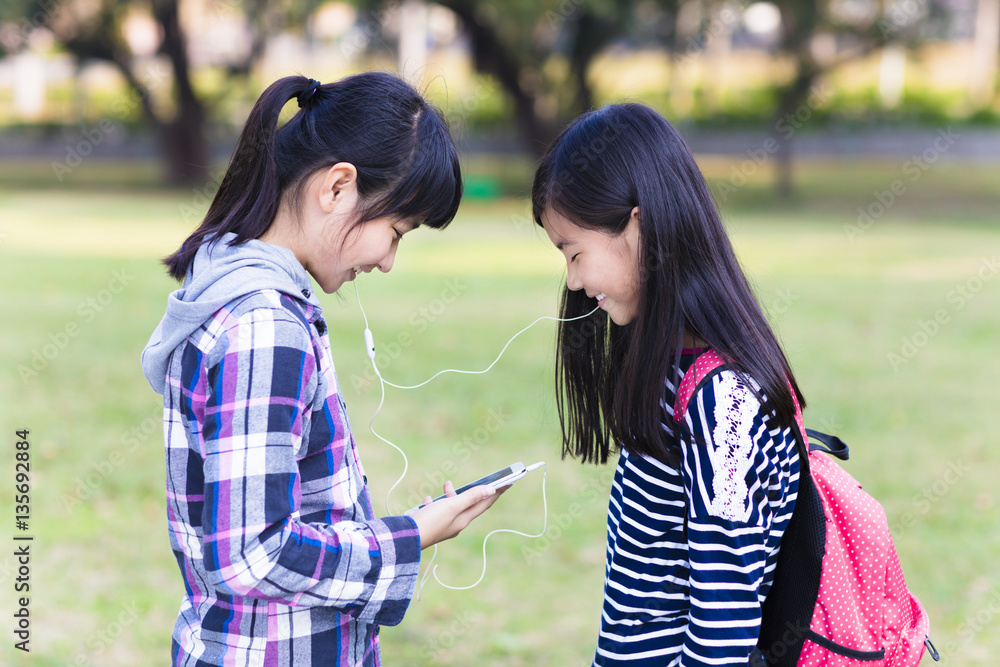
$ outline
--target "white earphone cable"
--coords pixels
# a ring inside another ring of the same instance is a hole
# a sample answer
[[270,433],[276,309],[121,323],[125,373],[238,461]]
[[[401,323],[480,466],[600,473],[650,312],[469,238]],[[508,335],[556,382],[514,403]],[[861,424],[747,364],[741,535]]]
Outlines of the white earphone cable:
[[387,513],[392,514],[388,504],[392,492],[404,479],[408,469],[408,458],[402,449],[375,431],[373,424],[385,401],[385,386],[386,382],[382,377],[375,361],[375,351],[373,337],[369,327],[367,316],[361,303],[356,281],[354,285],[359,306],[365,322],[365,332],[366,350],[375,373],[379,380],[381,395],[379,403],[369,422],[369,429],[373,435],[395,449],[402,456],[404,463],[403,471],[399,477],[386,493],[385,504]]
[[530,534],[507,528],[495,529],[485,536],[482,547],[483,561],[481,574],[475,582],[466,586],[451,586],[441,581],[436,572],[439,565],[434,565],[434,561],[437,555],[437,543],[433,548],[433,553],[417,590],[417,599],[420,600],[420,595],[430,576],[434,578],[441,586],[453,590],[467,590],[473,588],[481,583],[485,576],[487,566],[486,549],[486,544],[490,537],[497,533],[510,533],[529,538],[538,538],[544,535],[547,529],[547,507],[546,488],[547,466],[543,461],[530,465],[525,469],[529,472],[539,467],[543,468],[542,490],[543,510],[543,526],[540,532],[536,534]]
[[[368,319],[361,301],[356,280],[354,285],[358,303],[365,322],[364,334],[366,351],[379,382],[381,394],[379,403],[369,422],[369,430],[380,440],[384,442],[400,453],[404,462],[403,472],[387,492],[385,502],[386,511],[392,515],[389,503],[392,492],[404,479],[408,470],[408,458],[402,449],[376,432],[373,426],[376,417],[382,409],[385,399],[385,384],[400,389],[414,389],[424,386],[442,374],[451,372],[465,374],[482,374],[491,370],[516,338],[542,320],[571,321],[588,317],[598,310],[599,306],[586,314],[572,318],[560,318],[544,316],[538,318],[512,336],[504,346],[496,358],[487,368],[478,371],[447,369],[440,371],[421,383],[408,386],[394,384],[384,379],[377,365],[373,335],[370,329]],[[494,530],[487,534],[483,542],[483,566],[479,578],[471,585],[460,587],[450,586],[441,581],[436,572],[438,565],[433,564],[437,554],[437,544],[433,548],[433,554],[418,588],[417,600],[431,575],[443,587],[453,590],[466,590],[477,586],[485,576],[487,564],[486,557],[486,543],[492,535],[503,532],[516,534],[528,538],[542,537],[547,529],[547,505],[546,488],[547,466],[543,461],[527,466],[527,472],[543,467],[542,491],[543,509],[543,528],[538,534],[528,534],[514,529],[504,528]]]
[[385,395],[385,384],[400,389],[414,389],[424,386],[442,374],[451,372],[465,374],[482,374],[491,370],[516,338],[542,320],[565,321],[572,321],[586,318],[599,310],[599,306],[585,314],[571,318],[560,318],[549,316],[541,316],[512,336],[504,346],[498,356],[487,368],[477,371],[453,369],[445,369],[438,372],[423,382],[413,385],[405,386],[392,383],[384,379],[379,370],[375,359],[376,355],[373,337],[365,310],[361,302],[356,279],[353,283],[357,299],[365,324],[364,334],[367,354],[380,384],[381,396],[379,404],[372,416],[369,423],[369,430],[380,440],[394,448],[403,457],[404,465],[403,472],[390,488],[386,495],[385,506],[388,513],[392,513],[389,504],[391,494],[404,478],[408,470],[408,458],[402,449],[376,432],[373,427],[374,420],[379,413],[384,403]]
[[426,380],[416,385],[404,386],[398,385],[385,380],[385,383],[393,387],[401,389],[415,389],[424,386],[439,376],[450,372],[464,374],[482,374],[490,371],[503,355],[512,342],[519,336],[539,322],[544,320],[563,321],[571,321],[585,318],[597,311],[599,307],[586,314],[574,318],[562,319],[550,316],[541,316],[512,336],[502,349],[496,358],[487,368],[478,371],[472,370],[445,369],[438,372]]

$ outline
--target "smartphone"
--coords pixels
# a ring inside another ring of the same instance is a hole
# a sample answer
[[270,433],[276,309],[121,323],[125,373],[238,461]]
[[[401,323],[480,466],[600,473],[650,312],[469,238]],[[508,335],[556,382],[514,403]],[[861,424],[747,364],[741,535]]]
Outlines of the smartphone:
[[[484,485],[488,485],[495,489],[499,489],[510,485],[525,475],[527,472],[522,462],[518,462],[455,489],[457,495],[474,487]],[[411,509],[406,512],[407,515],[425,505],[421,505]],[[441,495],[431,501],[441,500],[447,496]]]

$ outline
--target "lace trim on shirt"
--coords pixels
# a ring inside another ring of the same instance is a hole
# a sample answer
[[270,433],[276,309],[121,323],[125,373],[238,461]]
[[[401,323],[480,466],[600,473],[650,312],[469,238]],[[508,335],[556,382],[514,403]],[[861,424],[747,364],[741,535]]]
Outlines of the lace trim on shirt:
[[714,414],[716,425],[713,432],[714,447],[709,447],[709,456],[714,470],[713,485],[714,496],[708,508],[711,515],[736,522],[747,522],[752,511],[746,479],[754,458],[754,443],[750,435],[753,422],[760,409],[760,403],[754,396],[739,380],[735,374],[723,373],[718,376]]

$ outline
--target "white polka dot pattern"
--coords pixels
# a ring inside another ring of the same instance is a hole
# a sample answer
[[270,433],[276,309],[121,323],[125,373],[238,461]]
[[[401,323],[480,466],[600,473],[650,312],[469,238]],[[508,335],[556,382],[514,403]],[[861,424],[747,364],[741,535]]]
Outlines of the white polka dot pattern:
[[863,664],[884,667],[911,667],[919,663],[929,628],[929,620],[919,601],[909,593],[891,537],[883,508],[876,500],[863,491],[860,484],[827,455],[814,451],[810,456],[811,474],[822,501],[827,521],[826,550],[817,602],[810,628],[815,633],[839,645],[858,651],[871,652],[885,649],[885,656],[882,660],[864,661],[839,655],[807,639],[798,663],[798,667],[856,667]]
[[[810,473],[822,502],[827,524],[825,552],[819,591],[810,630],[831,644],[857,652],[876,653],[884,650],[884,657],[864,660],[844,655],[806,638],[796,667],[914,667],[920,662],[929,628],[929,619],[920,602],[908,591],[882,506],[863,490],[857,481],[826,454],[812,451],[809,456]],[[675,415],[684,413],[696,387],[711,371],[726,363],[713,349],[698,356],[692,372],[686,373],[677,392]],[[801,409],[793,390],[797,421],[801,434],[806,434]]]

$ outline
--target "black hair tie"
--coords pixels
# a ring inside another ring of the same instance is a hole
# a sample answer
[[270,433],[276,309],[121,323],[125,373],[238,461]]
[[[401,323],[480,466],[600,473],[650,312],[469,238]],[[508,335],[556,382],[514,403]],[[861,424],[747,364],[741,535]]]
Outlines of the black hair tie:
[[314,98],[319,88],[322,84],[318,81],[314,79],[309,79],[307,86],[297,97],[298,104],[300,108],[305,108]]

